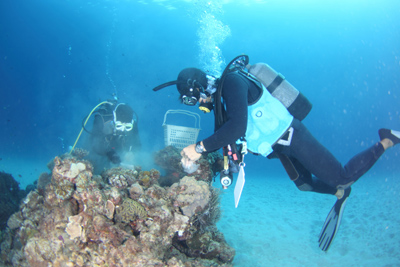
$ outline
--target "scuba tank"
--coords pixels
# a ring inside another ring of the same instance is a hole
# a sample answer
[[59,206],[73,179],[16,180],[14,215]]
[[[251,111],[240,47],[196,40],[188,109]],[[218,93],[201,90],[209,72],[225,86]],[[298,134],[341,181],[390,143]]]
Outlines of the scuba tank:
[[286,80],[284,76],[277,72],[272,68],[268,65],[264,63],[257,63],[252,65],[246,65],[246,69],[248,70],[248,73],[254,76],[265,86],[272,96],[276,98],[286,107],[290,114],[300,121],[304,119],[308,114],[311,111],[312,105],[305,96]]
[[235,71],[242,75],[253,82],[262,89],[261,83],[270,92],[272,96],[279,100],[286,108],[292,116],[301,121],[305,118],[312,109],[312,105],[306,97],[298,90],[294,86],[288,82],[282,74],[278,73],[268,65],[264,63],[258,63],[251,65],[249,63],[249,57],[246,55],[242,55],[234,58],[225,69],[223,74],[230,72]]

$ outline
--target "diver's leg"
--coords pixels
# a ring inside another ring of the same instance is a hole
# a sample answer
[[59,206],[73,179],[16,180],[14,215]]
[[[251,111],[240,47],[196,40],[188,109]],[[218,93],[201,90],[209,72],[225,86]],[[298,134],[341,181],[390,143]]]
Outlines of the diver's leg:
[[295,119],[293,123],[294,132],[290,146],[282,148],[283,153],[298,160],[304,168],[313,174],[319,179],[330,186],[335,187],[347,187],[359,179],[364,173],[370,169],[383,153],[384,149],[383,145],[379,142],[373,146],[355,156],[343,167],[339,161],[322,145],[315,139],[302,123]]
[[337,195],[338,191],[335,187],[330,186],[323,182],[317,179],[312,177],[312,175],[299,161],[294,158],[289,157],[277,151],[282,151],[276,146],[275,154],[280,160],[287,173],[289,177],[295,184],[300,191],[307,191],[325,194]]
[[313,178],[312,175],[300,162],[293,158],[290,158],[290,159],[298,174],[299,174],[297,179],[293,181],[295,183],[299,190],[304,191],[309,191],[324,194],[329,194],[333,195],[337,194],[338,190],[334,187],[330,186],[318,179]]

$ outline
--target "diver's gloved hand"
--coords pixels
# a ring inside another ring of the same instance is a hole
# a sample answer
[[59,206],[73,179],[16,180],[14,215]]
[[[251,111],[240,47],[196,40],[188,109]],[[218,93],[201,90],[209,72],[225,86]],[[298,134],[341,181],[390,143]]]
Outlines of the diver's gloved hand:
[[112,150],[108,152],[106,153],[108,154],[106,154],[109,160],[114,164],[120,164],[121,162],[121,160],[119,156],[116,152],[117,151]]
[[187,157],[182,157],[181,162],[182,167],[184,171],[185,172],[189,174],[193,173],[194,172],[198,169],[200,165],[195,163],[196,162],[192,161]]

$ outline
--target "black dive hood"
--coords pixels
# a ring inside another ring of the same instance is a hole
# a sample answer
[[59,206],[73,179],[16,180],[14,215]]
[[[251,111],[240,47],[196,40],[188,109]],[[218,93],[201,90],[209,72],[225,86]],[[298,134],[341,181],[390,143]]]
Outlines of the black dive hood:
[[183,84],[186,82],[182,81],[174,80],[176,81],[173,81],[167,82],[155,87],[156,88],[151,89],[154,91],[158,91],[166,87],[173,85],[179,84]]
[[[197,102],[201,98],[206,96],[208,97],[216,91],[216,89],[214,86],[216,79],[209,76],[201,70],[196,68],[184,68],[179,74],[177,80],[164,83],[154,88],[153,87],[153,91],[158,91],[164,88],[172,85],[176,85],[180,96],[184,95],[195,98]],[[199,109],[206,113],[210,112],[213,108],[213,103],[203,103],[205,102],[199,104]],[[200,92],[195,91],[195,93],[192,92],[194,86],[200,88]],[[214,89],[214,91],[211,90]]]
[[[183,81],[171,81],[162,84],[152,89],[154,91],[158,91],[164,88],[172,85],[181,84],[187,84]],[[199,109],[205,113],[208,113],[212,111],[213,109],[213,103],[203,103],[205,102],[201,103],[200,102]]]
[[168,86],[173,85],[177,85],[178,90],[181,95],[186,94],[195,86],[197,86],[200,88],[207,88],[208,83],[207,74],[201,70],[197,68],[186,68],[180,71],[178,76],[176,80],[162,84],[154,88],[153,91],[157,91]]
[[[242,55],[235,57],[227,66],[221,76],[221,78],[225,74],[230,71],[230,67],[233,65],[231,64],[237,61],[237,62],[242,65],[245,66],[249,63],[249,57],[246,55]],[[185,84],[188,82],[184,80],[179,80],[179,76],[177,80],[176,80],[164,83],[152,89],[154,91],[158,91],[164,88],[172,85]],[[186,69],[191,69],[196,70],[195,68],[188,68]]]

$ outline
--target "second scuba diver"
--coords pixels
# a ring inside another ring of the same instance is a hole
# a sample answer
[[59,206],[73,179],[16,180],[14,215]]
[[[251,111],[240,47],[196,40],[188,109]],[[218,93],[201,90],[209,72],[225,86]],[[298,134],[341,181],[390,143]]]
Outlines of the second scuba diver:
[[141,144],[138,131],[138,118],[136,114],[130,106],[124,103],[118,103],[115,101],[109,101],[102,104],[95,114],[92,131],[90,137],[90,151],[93,152],[89,156],[94,164],[95,172],[99,173],[111,163],[115,165],[119,165],[124,160],[123,156],[127,155],[127,153],[137,152],[141,148]]

